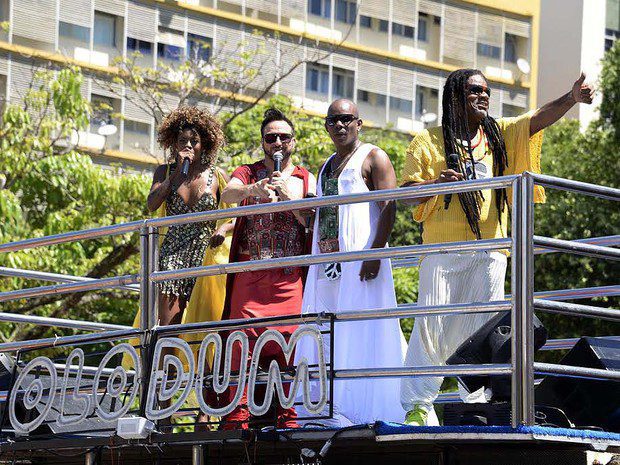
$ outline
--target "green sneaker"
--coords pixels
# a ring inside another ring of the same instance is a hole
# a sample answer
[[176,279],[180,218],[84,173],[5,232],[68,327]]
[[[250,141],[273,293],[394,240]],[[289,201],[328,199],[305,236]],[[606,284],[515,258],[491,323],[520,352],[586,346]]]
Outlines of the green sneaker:
[[427,422],[428,412],[422,405],[416,404],[413,409],[407,412],[405,419],[404,424],[414,426],[425,426]]

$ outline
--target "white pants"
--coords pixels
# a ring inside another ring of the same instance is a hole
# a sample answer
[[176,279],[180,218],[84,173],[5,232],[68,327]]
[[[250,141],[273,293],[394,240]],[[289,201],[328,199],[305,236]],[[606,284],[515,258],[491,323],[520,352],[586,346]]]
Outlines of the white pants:
[[[498,251],[430,255],[423,259],[419,269],[419,286],[418,305],[422,306],[461,303],[485,302],[504,299],[504,284],[508,257]],[[405,361],[405,366],[414,366],[445,365],[446,361],[464,341],[496,314],[492,312],[462,315],[447,315],[416,318],[412,334],[409,343]],[[430,410],[439,392],[444,377],[409,377],[401,379],[401,403],[406,411],[412,410],[414,405],[419,404]]]

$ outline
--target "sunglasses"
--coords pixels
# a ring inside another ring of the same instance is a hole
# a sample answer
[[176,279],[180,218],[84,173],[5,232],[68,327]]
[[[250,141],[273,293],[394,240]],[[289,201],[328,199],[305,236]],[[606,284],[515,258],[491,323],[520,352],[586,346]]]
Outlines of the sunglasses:
[[270,133],[265,135],[264,134],[263,139],[266,143],[271,144],[275,143],[278,139],[284,144],[289,142],[292,140],[293,136],[292,134],[282,133]]
[[468,92],[473,94],[480,95],[484,92],[486,93],[489,98],[491,95],[491,90],[489,87],[480,85],[471,85],[467,87]]
[[326,125],[331,127],[335,126],[338,122],[342,123],[347,128],[353,121],[357,121],[359,118],[351,114],[340,114],[338,115],[329,116],[325,118]]

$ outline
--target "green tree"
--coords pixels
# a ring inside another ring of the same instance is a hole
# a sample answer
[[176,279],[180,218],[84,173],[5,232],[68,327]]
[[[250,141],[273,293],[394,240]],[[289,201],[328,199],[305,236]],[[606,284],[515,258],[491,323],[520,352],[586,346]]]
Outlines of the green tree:
[[[615,46],[605,55],[599,90],[603,94],[599,117],[584,133],[580,132],[577,121],[562,121],[546,131],[543,147],[542,168],[546,174],[618,188],[620,165],[617,153],[620,140],[620,101],[618,97],[620,86],[620,42],[616,42]],[[617,202],[609,201],[583,195],[547,189],[548,199],[546,204],[538,206],[535,211],[535,234],[564,239],[590,238],[617,234],[620,214]],[[535,290],[566,289],[617,284],[620,268],[616,262],[567,254],[556,253],[537,257],[535,263]],[[618,334],[619,326],[605,321],[546,314],[542,316],[553,337],[573,337],[581,335],[601,335]],[[599,298],[592,301],[578,301],[587,304],[618,307],[618,298]]]
[[[0,191],[0,239],[2,243],[135,220],[145,215],[145,198],[149,181],[143,176],[124,172],[118,167],[118,173],[93,164],[89,156],[80,154],[77,145],[77,134],[86,130],[89,122],[90,105],[81,95],[82,74],[77,68],[41,70],[35,73],[30,87],[19,104],[8,105],[4,111],[0,128],[0,175],[3,181]],[[0,254],[0,266],[53,272],[95,278],[136,272],[137,239],[133,234]],[[2,311],[95,321],[129,323],[135,314],[137,295],[126,291],[111,290],[85,294],[54,295],[4,303]],[[0,328],[0,337],[5,340],[23,340],[61,332],[40,326],[3,324]],[[42,282],[4,277],[0,282],[1,291],[41,285]]]

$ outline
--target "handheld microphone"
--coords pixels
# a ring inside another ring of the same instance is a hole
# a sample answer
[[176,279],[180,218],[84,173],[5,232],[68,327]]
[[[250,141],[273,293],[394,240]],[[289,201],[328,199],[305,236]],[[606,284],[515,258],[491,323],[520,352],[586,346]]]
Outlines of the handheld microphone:
[[274,171],[276,171],[281,172],[281,168],[283,159],[283,154],[281,150],[276,152],[275,152],[272,157],[274,162]]
[[184,177],[187,177],[189,172],[190,164],[190,160],[186,158],[185,158],[182,163],[181,172]]
[[[447,154],[446,161],[448,169],[458,170],[459,159],[459,155],[455,153]],[[444,194],[444,208],[447,210],[449,206],[451,199],[452,194]]]

